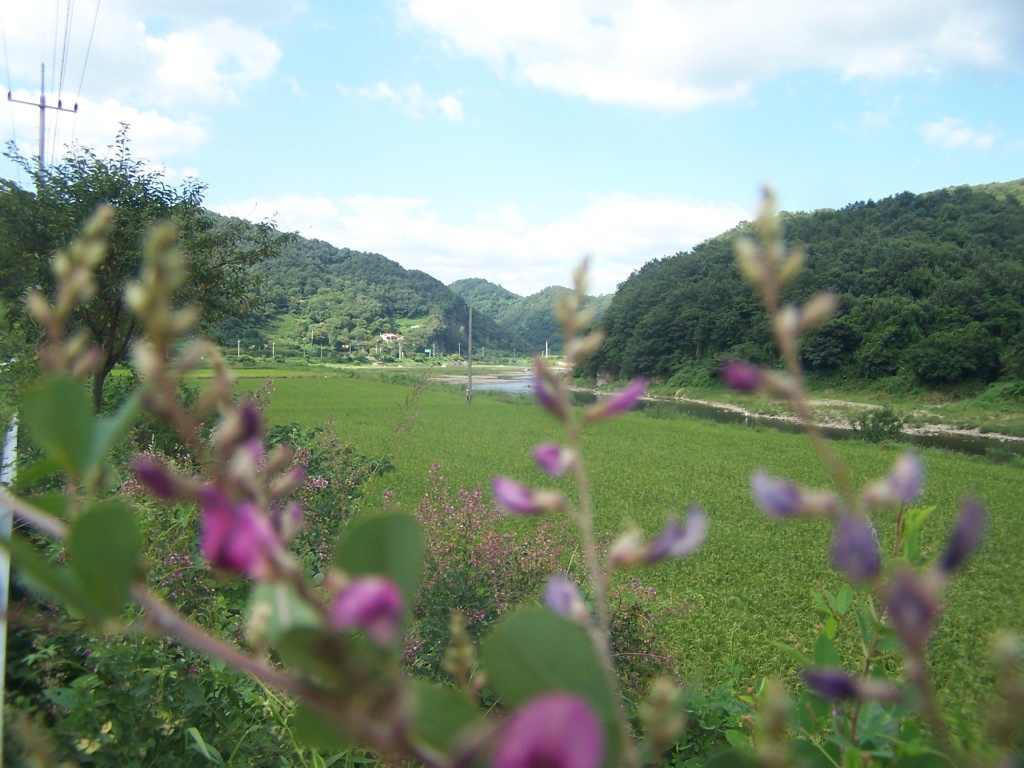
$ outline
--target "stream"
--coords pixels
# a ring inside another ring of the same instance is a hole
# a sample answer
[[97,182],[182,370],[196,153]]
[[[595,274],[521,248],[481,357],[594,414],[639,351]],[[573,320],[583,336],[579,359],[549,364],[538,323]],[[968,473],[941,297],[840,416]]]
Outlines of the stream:
[[[644,399],[637,407],[638,411],[667,409],[691,417],[721,423],[766,427],[784,432],[797,433],[802,430],[796,422],[764,416],[749,415],[727,408],[708,404],[668,399]],[[904,434],[904,441],[917,446],[938,448],[976,455],[983,455],[990,451],[1008,452],[1024,457],[1024,441],[1005,441],[998,438],[950,433],[934,433],[930,434]],[[494,391],[527,395],[532,394],[533,377],[518,375],[501,378],[497,380],[489,379],[474,383],[474,391]],[[850,439],[858,437],[856,431],[851,428],[830,426],[823,429],[830,439]],[[602,395],[586,392],[573,392],[574,405],[585,405],[596,401]]]

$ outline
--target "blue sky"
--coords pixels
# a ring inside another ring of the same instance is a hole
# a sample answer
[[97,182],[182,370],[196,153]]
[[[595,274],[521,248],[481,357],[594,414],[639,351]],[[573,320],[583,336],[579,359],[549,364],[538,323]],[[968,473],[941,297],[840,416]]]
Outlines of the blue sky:
[[[481,276],[522,295],[566,282],[584,254],[592,258],[591,292],[609,292],[647,261],[688,249],[752,216],[764,183],[774,186],[785,210],[814,210],[911,191],[1024,178],[1024,3],[1019,0],[642,0],[179,0],[0,0],[5,76],[16,99],[39,103],[41,62],[47,66],[47,103],[79,104],[78,114],[47,112],[48,161],[74,140],[103,154],[123,121],[130,124],[133,153],[162,168],[171,184],[192,175],[207,185],[206,204],[214,210],[255,219],[272,218],[279,227],[345,247],[376,252],[445,281]],[[28,156],[36,156],[39,109],[10,103],[0,131]],[[19,180],[16,168],[2,160],[0,175]]]

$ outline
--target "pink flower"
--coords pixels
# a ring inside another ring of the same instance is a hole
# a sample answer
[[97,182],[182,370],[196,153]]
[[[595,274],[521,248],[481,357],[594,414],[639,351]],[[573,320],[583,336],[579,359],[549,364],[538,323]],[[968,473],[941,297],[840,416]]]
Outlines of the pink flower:
[[589,614],[579,589],[564,573],[557,573],[550,577],[545,587],[542,597],[543,602],[553,611],[582,624],[586,624],[589,619]]
[[497,476],[492,479],[491,487],[496,503],[509,513],[523,515],[536,515],[548,511],[563,509],[565,505],[564,497],[556,491],[535,491],[509,478],[501,476]]
[[760,369],[748,363],[737,360],[729,360],[722,366],[721,377],[726,385],[741,392],[752,392],[759,388],[763,382],[763,375]]
[[402,596],[394,582],[387,578],[370,575],[356,578],[335,595],[330,607],[330,625],[338,631],[359,630],[378,646],[391,646],[398,637],[403,607]]
[[510,717],[500,736],[492,758],[492,767],[497,768],[596,768],[602,765],[604,750],[604,735],[600,724],[587,701],[578,695],[558,692],[543,694],[533,699]]
[[674,517],[669,518],[663,531],[648,544],[646,555],[646,563],[655,563],[665,559],[680,557],[692,553],[702,544],[707,535],[709,524],[705,514],[699,507],[691,507],[688,512],[686,524],[682,524]]
[[546,443],[534,447],[533,455],[537,463],[543,471],[552,476],[561,476],[572,467],[576,457],[575,451],[554,443]]
[[203,556],[211,566],[235,572],[257,579],[265,578],[271,571],[275,553],[282,549],[282,544],[269,519],[257,506],[249,502],[232,503],[219,488],[209,487],[202,492],[199,503],[202,514],[201,549]]
[[906,506],[913,502],[920,493],[923,479],[923,465],[919,456],[913,453],[905,453],[896,461],[889,475],[866,488],[863,495],[865,501],[871,506],[901,505]]
[[616,417],[630,410],[645,394],[647,386],[646,380],[642,378],[634,378],[626,387],[610,397],[601,400],[596,404],[588,408],[584,415],[585,421],[590,422]]
[[950,537],[946,549],[939,560],[939,565],[942,570],[949,573],[961,566],[974,552],[980,544],[984,526],[984,512],[978,501],[969,497],[962,502],[961,511]]

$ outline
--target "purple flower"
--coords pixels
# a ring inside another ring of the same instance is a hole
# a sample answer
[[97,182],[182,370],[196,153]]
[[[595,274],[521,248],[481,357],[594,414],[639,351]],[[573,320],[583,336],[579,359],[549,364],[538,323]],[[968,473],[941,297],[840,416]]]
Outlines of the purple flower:
[[563,573],[557,573],[550,577],[545,587],[542,597],[543,602],[553,611],[581,623],[585,623],[589,617],[584,600],[577,586]]
[[875,533],[866,519],[856,515],[846,515],[838,521],[832,552],[833,559],[837,567],[842,571],[855,583],[863,583],[877,576],[881,570],[881,559]]
[[871,506],[882,506],[899,504],[905,506],[913,502],[920,493],[923,479],[923,465],[920,457],[913,453],[906,453],[899,458],[888,475],[865,489],[863,496],[865,501]]
[[942,570],[949,573],[961,566],[974,552],[980,543],[984,526],[984,511],[976,499],[969,497],[963,500],[960,514],[950,536],[946,549],[939,560],[939,565]]
[[646,392],[647,384],[646,380],[642,378],[634,378],[626,387],[610,397],[604,399],[587,409],[584,415],[585,421],[590,422],[616,417],[630,410]]
[[566,410],[562,401],[552,387],[552,386],[545,378],[538,374],[534,380],[534,393],[539,403],[548,411],[559,417],[564,417]]
[[492,479],[491,487],[496,503],[509,513],[523,515],[535,515],[548,511],[563,509],[565,505],[564,497],[556,491],[534,491],[508,477],[497,476]]
[[544,694],[533,699],[510,717],[500,735],[492,757],[492,768],[597,768],[602,765],[604,752],[604,734],[600,723],[586,700],[575,694],[557,692]]
[[859,694],[858,681],[854,678],[841,670],[830,668],[805,668],[801,674],[804,680],[814,693],[823,698],[833,701],[839,701],[857,698]]
[[678,557],[692,553],[702,544],[707,535],[708,527],[708,520],[703,511],[697,507],[691,507],[688,512],[686,524],[682,525],[673,517],[668,520],[662,532],[648,544],[645,558],[647,563],[655,563],[665,559]]
[[799,514],[803,505],[801,491],[796,485],[788,481],[772,477],[759,469],[751,478],[751,489],[755,500],[762,510],[772,517],[781,518],[793,517]]
[[389,579],[373,575],[358,577],[345,586],[334,597],[329,610],[330,625],[338,631],[359,630],[379,646],[391,646],[398,637],[403,607],[402,596],[397,586]]
[[301,506],[292,500],[282,505],[277,505],[272,509],[271,520],[274,527],[280,537],[283,541],[290,541],[302,529],[304,522],[304,514]]
[[763,376],[760,369],[748,363],[737,360],[729,360],[722,366],[721,377],[726,385],[741,392],[752,392],[759,388],[763,382]]
[[275,554],[282,549],[282,545],[269,519],[256,505],[249,502],[232,503],[219,488],[209,487],[202,492],[199,503],[202,514],[201,549],[203,556],[211,566],[235,572],[257,579],[266,577],[271,571]]
[[937,595],[938,585],[931,580],[928,573],[919,574],[906,568],[898,572],[888,587],[885,597],[887,611],[890,623],[908,650],[919,653],[923,650],[931,630],[931,626],[937,611]]
[[854,677],[839,669],[831,668],[806,668],[801,674],[808,687],[820,697],[833,701],[839,701],[853,699],[866,700],[895,701],[899,699],[899,690],[891,683],[885,680]]
[[178,489],[173,472],[165,462],[150,455],[140,454],[132,463],[132,468],[140,482],[157,498],[165,500],[176,497]]
[[554,443],[545,443],[534,447],[533,455],[537,463],[543,471],[552,476],[561,476],[572,467],[576,457],[575,451]]

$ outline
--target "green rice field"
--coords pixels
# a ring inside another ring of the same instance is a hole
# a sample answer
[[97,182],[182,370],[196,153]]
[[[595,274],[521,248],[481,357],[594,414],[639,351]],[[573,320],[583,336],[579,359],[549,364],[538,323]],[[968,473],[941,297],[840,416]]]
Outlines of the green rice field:
[[[830,522],[781,522],[767,519],[752,502],[747,479],[757,467],[809,486],[828,485],[825,471],[801,436],[681,418],[665,419],[634,413],[592,427],[584,437],[584,458],[592,478],[597,527],[607,541],[634,521],[648,534],[656,533],[668,512],[683,513],[691,503],[701,504],[711,520],[710,538],[694,556],[642,571],[643,582],[656,589],[668,612],[663,626],[685,674],[696,679],[718,681],[727,665],[739,666],[746,682],[768,675],[792,679],[795,668],[775,644],[782,641],[810,651],[821,617],[812,607],[810,592],[818,584],[834,590],[841,582],[829,565]],[[534,486],[561,484],[571,496],[572,484],[547,478],[534,465],[529,451],[536,443],[559,439],[558,424],[527,398],[477,395],[469,407],[460,389],[428,385],[407,405],[415,386],[331,375],[275,379],[268,416],[272,422],[313,426],[333,417],[339,434],[367,454],[390,453],[397,470],[373,480],[362,510],[366,515],[380,508],[383,491],[390,490],[404,509],[412,509],[428,488],[427,470],[438,461],[453,487],[487,486],[493,474],[507,474]],[[1024,581],[1021,577],[1024,542],[1024,475],[1020,468],[953,453],[925,449],[926,484],[922,505],[936,507],[924,539],[925,549],[938,552],[954,520],[959,498],[972,491],[988,509],[988,525],[982,551],[961,571],[946,594],[948,605],[936,628],[932,651],[933,676],[947,706],[970,717],[993,683],[987,660],[991,637],[1000,627],[1024,633]],[[848,440],[835,445],[859,485],[883,475],[904,448]],[[875,518],[884,546],[891,546],[893,513],[881,512]],[[856,629],[840,628],[839,645],[852,643]],[[262,379],[242,379],[242,388],[259,388]]]

